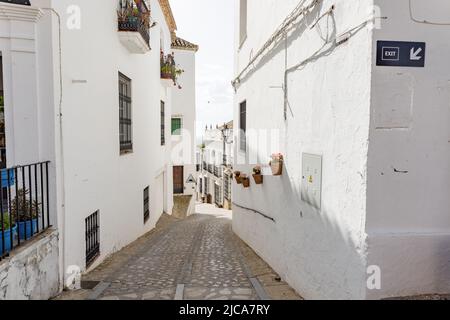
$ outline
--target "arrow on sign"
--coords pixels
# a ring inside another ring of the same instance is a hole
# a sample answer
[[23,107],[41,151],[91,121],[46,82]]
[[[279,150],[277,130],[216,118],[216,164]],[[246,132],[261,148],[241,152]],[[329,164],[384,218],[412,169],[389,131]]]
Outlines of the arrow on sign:
[[410,60],[415,61],[421,60],[422,58],[423,57],[418,55],[422,52],[422,48],[418,48],[416,51],[414,47],[413,47],[410,52]]

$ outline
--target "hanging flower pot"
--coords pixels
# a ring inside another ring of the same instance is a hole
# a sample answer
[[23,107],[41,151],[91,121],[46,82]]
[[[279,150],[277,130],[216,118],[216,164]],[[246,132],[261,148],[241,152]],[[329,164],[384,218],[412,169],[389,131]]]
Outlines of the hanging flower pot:
[[248,175],[242,175],[241,179],[242,181],[242,185],[243,183],[244,188],[249,188],[250,186],[250,181],[249,177],[246,176]]
[[280,176],[282,175],[283,163],[284,162],[283,155],[279,153],[277,154],[273,154],[271,158],[273,159],[270,162],[271,169],[274,176]]
[[237,183],[238,184],[242,184],[242,179],[241,172],[239,171],[235,171],[234,173],[235,179]]
[[258,185],[263,184],[263,178],[262,171],[260,166],[255,166],[253,169],[253,176],[255,183],[256,184]]

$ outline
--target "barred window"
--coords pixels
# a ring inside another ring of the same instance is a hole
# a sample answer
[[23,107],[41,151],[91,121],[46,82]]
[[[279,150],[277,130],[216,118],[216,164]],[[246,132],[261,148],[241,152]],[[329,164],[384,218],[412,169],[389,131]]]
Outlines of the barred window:
[[224,198],[230,201],[231,201],[231,194],[232,182],[231,175],[230,173],[226,173],[225,175],[224,173]]
[[132,109],[131,86],[131,80],[123,74],[119,72],[119,127],[120,145],[120,149],[121,153],[126,153],[131,152],[133,148],[132,139]]
[[164,146],[165,144],[165,102],[163,101],[161,101],[161,146]]
[[148,220],[150,216],[149,199],[149,187],[146,187],[144,190],[143,195],[143,199],[144,217],[144,222],[145,224]]
[[245,101],[240,104],[240,124],[239,122],[240,130],[240,134],[239,132],[240,138],[240,150],[246,152],[247,143],[246,138],[247,121],[246,106],[246,101]]

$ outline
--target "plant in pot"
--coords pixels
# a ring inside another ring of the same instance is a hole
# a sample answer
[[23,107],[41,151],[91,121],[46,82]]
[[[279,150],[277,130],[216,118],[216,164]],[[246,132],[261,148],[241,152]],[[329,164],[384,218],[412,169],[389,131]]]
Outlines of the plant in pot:
[[[10,222],[10,218],[8,212],[3,212],[5,213],[0,213],[1,217],[0,218],[0,256],[10,251],[11,251],[12,246],[12,244],[11,237],[14,241],[14,238],[17,232],[17,226],[13,218]],[[3,227],[1,224],[3,220]],[[3,244],[4,242],[4,246],[3,248]]]
[[282,154],[280,153],[276,153],[271,156],[270,167],[271,165],[272,174],[275,176],[281,176],[282,174],[283,165],[284,159]]
[[29,194],[29,190],[18,189],[16,197],[12,200],[10,212],[13,217],[15,217],[18,224],[18,233],[21,239],[27,239],[37,232],[37,227],[39,215],[39,205],[40,205],[37,201],[33,201],[30,204]]
[[241,177],[242,181],[242,185],[245,187],[243,188],[249,188],[250,186],[250,180],[248,176],[244,174],[245,175],[241,175],[242,179]]
[[237,183],[238,184],[242,184],[242,179],[241,172],[239,171],[235,171],[234,174],[235,179]]
[[258,184],[263,184],[263,179],[262,170],[260,166],[255,166],[253,169],[253,176],[255,183],[255,184],[260,185]]

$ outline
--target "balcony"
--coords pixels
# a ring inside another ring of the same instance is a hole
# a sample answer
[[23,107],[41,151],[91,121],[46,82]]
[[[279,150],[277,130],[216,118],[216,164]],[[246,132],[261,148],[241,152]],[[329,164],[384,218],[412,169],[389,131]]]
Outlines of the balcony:
[[49,162],[43,162],[22,166],[18,166],[6,169],[1,169],[1,181],[2,193],[0,196],[0,260],[8,256],[10,252],[27,243],[48,229],[51,225],[50,221],[49,166]]
[[178,79],[184,71],[176,64],[173,54],[170,54],[166,55],[161,51],[160,55],[161,75],[161,79],[164,80],[168,80],[180,89],[182,89],[181,85],[178,83]]
[[132,0],[120,0],[120,5],[118,11],[118,28],[119,38],[121,42],[131,53],[140,54],[147,53],[150,49],[150,11],[144,1]]

